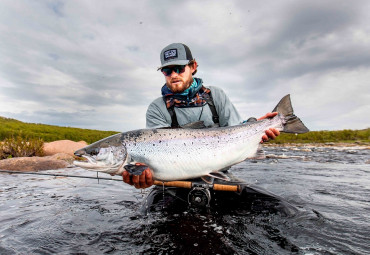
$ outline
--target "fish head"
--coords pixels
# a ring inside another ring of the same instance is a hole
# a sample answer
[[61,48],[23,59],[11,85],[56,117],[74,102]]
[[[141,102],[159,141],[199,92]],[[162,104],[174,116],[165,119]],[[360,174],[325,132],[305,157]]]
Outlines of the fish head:
[[82,157],[86,159],[86,161],[74,161],[74,165],[78,166],[85,169],[108,173],[113,175],[116,174],[121,174],[123,171],[122,166],[127,158],[127,152],[125,146],[115,146],[111,144],[101,143],[100,145],[96,143],[78,150],[74,152],[74,156]]

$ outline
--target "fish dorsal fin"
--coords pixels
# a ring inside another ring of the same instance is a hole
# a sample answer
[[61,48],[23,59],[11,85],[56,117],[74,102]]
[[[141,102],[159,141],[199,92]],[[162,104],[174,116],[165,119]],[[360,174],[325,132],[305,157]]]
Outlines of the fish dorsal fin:
[[181,127],[181,128],[188,129],[201,129],[206,128],[205,123],[204,125],[204,121],[195,121],[197,122],[192,122],[184,125],[182,126]]
[[230,178],[228,176],[221,172],[212,172],[208,174],[208,176],[218,179],[226,181],[230,181]]
[[195,121],[197,122],[193,122],[183,125],[184,126],[174,127],[161,127],[156,129],[179,129],[177,128],[186,129],[202,129],[207,128],[204,123],[204,121]]

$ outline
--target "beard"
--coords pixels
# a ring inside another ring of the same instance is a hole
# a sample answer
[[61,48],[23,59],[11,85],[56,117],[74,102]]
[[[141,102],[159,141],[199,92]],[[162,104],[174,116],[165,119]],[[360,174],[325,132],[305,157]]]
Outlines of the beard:
[[[182,79],[178,77],[176,78],[171,79],[169,82],[166,82],[167,87],[174,93],[181,93],[191,86],[191,85],[193,82],[193,78],[191,72],[188,77],[186,79]],[[180,82],[177,84],[172,84],[176,82]]]

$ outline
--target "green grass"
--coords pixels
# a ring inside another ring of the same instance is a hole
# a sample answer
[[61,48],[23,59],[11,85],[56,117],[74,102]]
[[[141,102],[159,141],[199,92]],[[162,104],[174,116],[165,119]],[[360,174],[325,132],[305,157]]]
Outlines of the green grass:
[[12,137],[4,139],[4,141],[0,143],[0,160],[5,158],[22,157],[43,156],[43,145],[44,143],[42,139],[31,138],[31,139],[27,138],[25,139],[20,136],[16,136],[18,137]]
[[283,133],[274,140],[268,142],[270,143],[275,143],[279,144],[290,143],[366,143],[370,143],[370,128],[362,130],[347,130],[331,131],[313,131],[303,134],[291,134]]
[[[0,141],[5,140],[3,139],[20,136],[25,139],[40,139],[46,142],[51,142],[51,141],[68,139],[74,141],[79,141],[83,140],[90,143],[97,141],[111,135],[118,133],[114,131],[104,131],[67,127],[63,127],[41,124],[26,123],[13,119],[0,117]],[[332,142],[337,143],[341,142],[351,143],[355,142],[366,143],[370,143],[370,128],[362,130],[351,130],[329,131],[314,131],[304,134],[294,135],[296,134],[286,134],[282,133],[277,139],[269,142],[270,143],[275,143],[279,144],[286,143],[323,143]]]
[[91,143],[99,140],[111,135],[118,133],[114,131],[101,131],[97,130],[76,128],[68,127],[64,127],[49,125],[42,124],[26,123],[13,119],[8,118],[0,117],[0,141],[1,141],[7,138],[16,137],[20,136],[25,139],[40,139],[46,142],[49,142],[59,140],[86,141],[87,143]]

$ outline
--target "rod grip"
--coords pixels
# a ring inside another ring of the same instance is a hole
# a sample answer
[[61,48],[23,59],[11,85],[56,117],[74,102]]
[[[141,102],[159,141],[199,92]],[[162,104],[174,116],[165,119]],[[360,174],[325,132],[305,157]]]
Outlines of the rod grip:
[[[186,181],[173,181],[163,182],[154,180],[154,185],[161,186],[168,186],[173,187],[186,188],[191,189],[192,187],[192,182]],[[213,184],[213,190],[222,191],[239,192],[240,190],[240,186],[238,185],[229,185],[217,184]]]
[[169,186],[173,187],[186,188],[190,189],[192,187],[192,183],[187,181],[175,181],[163,182],[154,180],[154,185],[161,186]]
[[238,192],[240,191],[240,186],[238,185],[226,185],[218,184],[214,184],[213,186],[213,190],[221,191],[225,191]]

